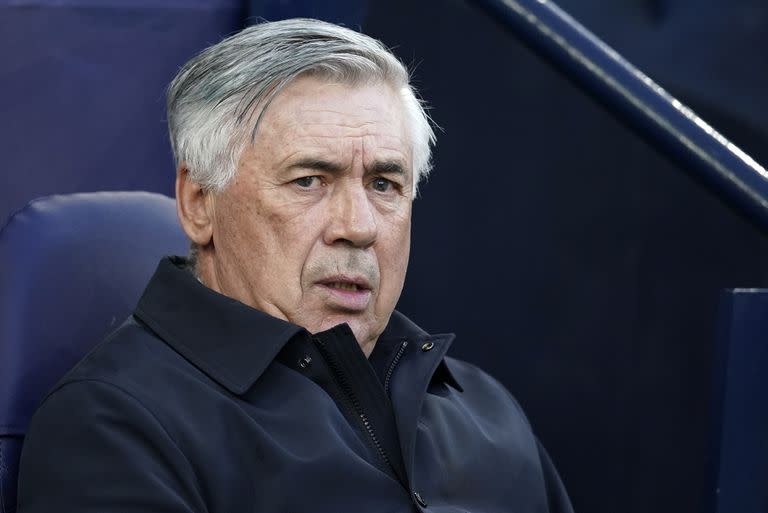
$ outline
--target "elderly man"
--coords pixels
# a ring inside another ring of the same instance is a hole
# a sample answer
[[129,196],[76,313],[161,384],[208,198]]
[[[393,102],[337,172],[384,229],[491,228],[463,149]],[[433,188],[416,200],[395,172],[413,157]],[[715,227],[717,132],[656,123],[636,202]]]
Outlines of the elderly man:
[[566,512],[572,510],[557,474],[512,396],[497,382],[473,366],[444,356],[453,336],[428,334],[393,309],[403,286],[409,254],[411,211],[419,180],[428,172],[433,131],[402,64],[379,42],[350,30],[315,20],[288,20],[249,28],[202,52],[184,67],[169,88],[168,115],[172,143],[178,165],[176,188],[179,219],[192,242],[191,259],[163,259],[130,318],[52,390],[33,419],[21,461],[19,512],[359,512]]

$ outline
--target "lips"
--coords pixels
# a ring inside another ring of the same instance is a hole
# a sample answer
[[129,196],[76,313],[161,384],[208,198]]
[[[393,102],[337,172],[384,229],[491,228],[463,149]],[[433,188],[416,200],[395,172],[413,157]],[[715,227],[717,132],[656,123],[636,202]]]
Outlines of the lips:
[[324,283],[324,285],[331,288],[338,289],[346,291],[351,291],[366,290],[365,288],[353,283],[338,281],[334,281],[336,282]]
[[361,277],[337,276],[322,279],[318,284],[327,293],[326,300],[328,305],[334,308],[349,311],[360,311],[365,309],[368,305],[372,294],[371,287],[367,280]]
[[345,290],[349,291],[370,290],[371,286],[365,278],[356,276],[343,276],[334,276],[322,279],[318,282],[324,286],[331,288]]

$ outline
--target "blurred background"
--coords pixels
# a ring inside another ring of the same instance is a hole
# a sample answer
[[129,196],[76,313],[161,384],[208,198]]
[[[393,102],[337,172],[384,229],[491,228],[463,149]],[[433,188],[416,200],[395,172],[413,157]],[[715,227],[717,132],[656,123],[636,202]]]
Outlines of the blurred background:
[[[641,140],[471,3],[458,0],[344,0],[321,2],[290,0],[0,0],[0,146],[4,163],[0,193],[0,223],[36,196],[102,190],[148,190],[173,195],[174,170],[165,121],[163,92],[179,67],[199,50],[256,21],[305,15],[340,23],[381,39],[414,70],[415,82],[440,128],[433,173],[415,204],[413,246],[409,275],[399,309],[431,332],[457,332],[453,355],[476,363],[502,381],[519,400],[558,467],[578,513],[714,512],[719,444],[717,375],[724,367],[717,350],[718,301],[725,287],[768,287],[768,242],[764,234]],[[765,166],[768,160],[768,5],[764,0],[561,0],[558,4]]]

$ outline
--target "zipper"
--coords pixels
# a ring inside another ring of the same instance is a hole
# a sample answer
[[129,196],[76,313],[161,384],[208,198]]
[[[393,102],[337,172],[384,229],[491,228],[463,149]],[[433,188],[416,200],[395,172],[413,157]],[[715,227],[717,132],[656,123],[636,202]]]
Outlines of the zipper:
[[394,477],[399,480],[396,471],[375,433],[373,426],[362,408],[362,406],[348,380],[339,367],[335,358],[320,339],[313,337],[313,339],[323,355],[331,370],[335,381],[351,404],[363,430],[368,434],[369,439],[380,458]]
[[408,344],[408,343],[405,339],[401,345],[386,374],[384,382],[384,389],[387,394],[389,392],[389,388],[391,377],[397,364],[401,358]]

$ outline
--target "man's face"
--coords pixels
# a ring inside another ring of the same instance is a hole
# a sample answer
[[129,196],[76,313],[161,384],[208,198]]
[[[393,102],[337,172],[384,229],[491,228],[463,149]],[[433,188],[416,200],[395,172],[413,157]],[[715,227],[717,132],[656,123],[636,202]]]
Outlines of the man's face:
[[262,118],[254,144],[246,148],[238,164],[237,174],[228,188],[215,196],[213,207],[213,279],[205,281],[223,293],[270,314],[302,326],[314,333],[347,322],[367,355],[387,323],[402,290],[409,256],[413,180],[412,149],[403,104],[398,94],[383,84],[348,86],[309,77],[298,78],[276,96]]

